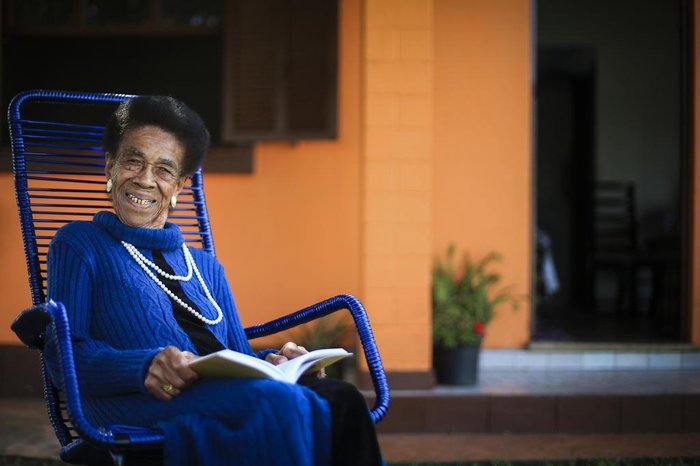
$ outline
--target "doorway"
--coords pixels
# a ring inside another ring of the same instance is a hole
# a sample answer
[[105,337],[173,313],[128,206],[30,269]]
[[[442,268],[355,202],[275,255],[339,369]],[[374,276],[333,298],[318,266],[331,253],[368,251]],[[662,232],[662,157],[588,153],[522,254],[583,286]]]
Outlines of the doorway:
[[687,220],[688,119],[684,99],[688,99],[686,23],[689,17],[687,2],[660,0],[538,0],[535,13],[537,26],[535,120],[536,229],[534,249],[537,257],[533,341],[566,342],[654,343],[681,342],[686,338],[685,315],[687,237],[683,234]]

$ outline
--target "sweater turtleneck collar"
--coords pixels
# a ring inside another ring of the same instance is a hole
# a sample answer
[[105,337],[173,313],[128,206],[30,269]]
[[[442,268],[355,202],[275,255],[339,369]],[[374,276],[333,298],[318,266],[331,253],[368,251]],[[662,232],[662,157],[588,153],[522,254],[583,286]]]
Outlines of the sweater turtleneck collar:
[[106,211],[100,211],[93,218],[93,222],[107,231],[113,237],[119,241],[125,241],[132,244],[138,248],[167,251],[175,250],[181,246],[184,240],[180,231],[177,225],[167,222],[163,228],[159,229],[155,229],[132,227],[123,224],[114,213]]

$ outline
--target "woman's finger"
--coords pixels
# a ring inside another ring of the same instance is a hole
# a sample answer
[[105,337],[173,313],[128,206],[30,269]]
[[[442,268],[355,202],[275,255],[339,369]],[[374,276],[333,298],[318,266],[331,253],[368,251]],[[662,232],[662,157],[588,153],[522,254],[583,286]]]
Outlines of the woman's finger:
[[158,399],[162,401],[169,401],[173,397],[164,391],[163,387],[167,384],[161,379],[157,378],[153,375],[149,374],[146,378],[144,385],[148,392]]
[[278,365],[287,361],[289,359],[288,358],[282,355],[274,353],[269,353],[271,354],[266,355],[265,360],[273,364],[274,365]]
[[181,390],[177,388],[172,384],[165,384],[160,387],[162,391],[166,394],[171,397],[175,397],[181,393]]
[[150,364],[144,384],[147,390],[157,398],[166,401],[180,394],[183,389],[189,386],[197,380],[198,376],[188,365],[189,361],[196,357],[192,353],[179,351],[176,347],[169,346],[156,355]]
[[308,352],[303,346],[299,346],[293,342],[287,342],[281,347],[280,353],[287,357],[288,359],[292,359]]

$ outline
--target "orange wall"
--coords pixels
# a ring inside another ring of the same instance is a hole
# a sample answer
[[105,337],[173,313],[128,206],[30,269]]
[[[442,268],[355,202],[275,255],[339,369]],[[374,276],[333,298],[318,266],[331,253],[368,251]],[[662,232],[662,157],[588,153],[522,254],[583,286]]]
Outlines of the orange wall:
[[373,0],[365,2],[363,118],[362,199],[362,291],[368,308],[375,311],[372,322],[386,367],[396,371],[427,372],[431,366],[430,266],[431,262],[433,130],[433,29],[432,0],[397,1],[393,0]]
[[[206,192],[219,260],[224,263],[244,325],[263,322],[338,293],[359,294],[360,232],[359,228],[360,100],[359,72],[360,28],[360,3],[355,0],[341,2],[339,101],[339,138],[333,141],[288,143],[265,143],[257,146],[254,173],[250,175],[216,174],[205,175]],[[0,242],[5,245],[0,251],[0,262],[6,272],[0,286],[3,304],[0,308],[0,343],[18,343],[9,329],[10,322],[22,308],[30,304],[25,268],[11,178],[7,173],[0,176]]]
[[[530,26],[530,2],[526,0],[435,0],[435,116],[434,171],[434,253],[444,253],[449,242],[455,242],[459,249],[479,258],[491,250],[499,251],[504,257],[501,267],[505,283],[513,285],[514,292],[528,297],[531,283],[531,167]],[[529,337],[530,308],[528,299],[524,299],[524,305],[516,313],[504,308],[499,309],[488,330],[484,345],[488,347],[514,347],[526,345]]]
[[17,209],[14,194],[14,183],[10,173],[0,173],[0,243],[6,246],[0,248],[0,259],[4,272],[0,281],[0,295],[2,302],[0,309],[0,343],[20,343],[9,328],[12,321],[20,311],[31,304],[23,249]]
[[[418,370],[430,367],[429,273],[433,250],[438,253],[452,240],[475,254],[498,248],[505,256],[504,275],[523,294],[529,287],[529,113],[529,14],[527,2],[419,0],[409,2],[348,0],[341,2],[339,136],[337,141],[258,144],[253,175],[206,174],[206,189],[219,258],[225,266],[245,325],[262,322],[334,294],[348,291],[365,299],[387,368],[397,370]],[[6,246],[0,254],[3,265],[14,272],[0,282],[4,305],[0,309],[0,343],[16,343],[8,327],[18,310],[30,304],[10,176],[0,175],[0,239]],[[528,307],[517,314],[504,313],[493,323],[487,346],[517,346],[527,341]],[[389,288],[383,288],[390,269],[400,273]]]

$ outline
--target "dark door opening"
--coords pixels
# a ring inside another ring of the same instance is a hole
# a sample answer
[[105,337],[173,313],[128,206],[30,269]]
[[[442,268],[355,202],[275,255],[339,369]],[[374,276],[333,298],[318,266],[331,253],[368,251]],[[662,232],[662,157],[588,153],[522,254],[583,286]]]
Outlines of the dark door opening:
[[537,6],[536,157],[536,249],[535,318],[532,341],[640,343],[679,342],[686,336],[684,300],[686,277],[684,269],[686,206],[687,121],[683,99],[687,97],[685,69],[686,38],[680,33],[687,18],[686,2],[618,0],[614,2],[599,0],[539,0]]

